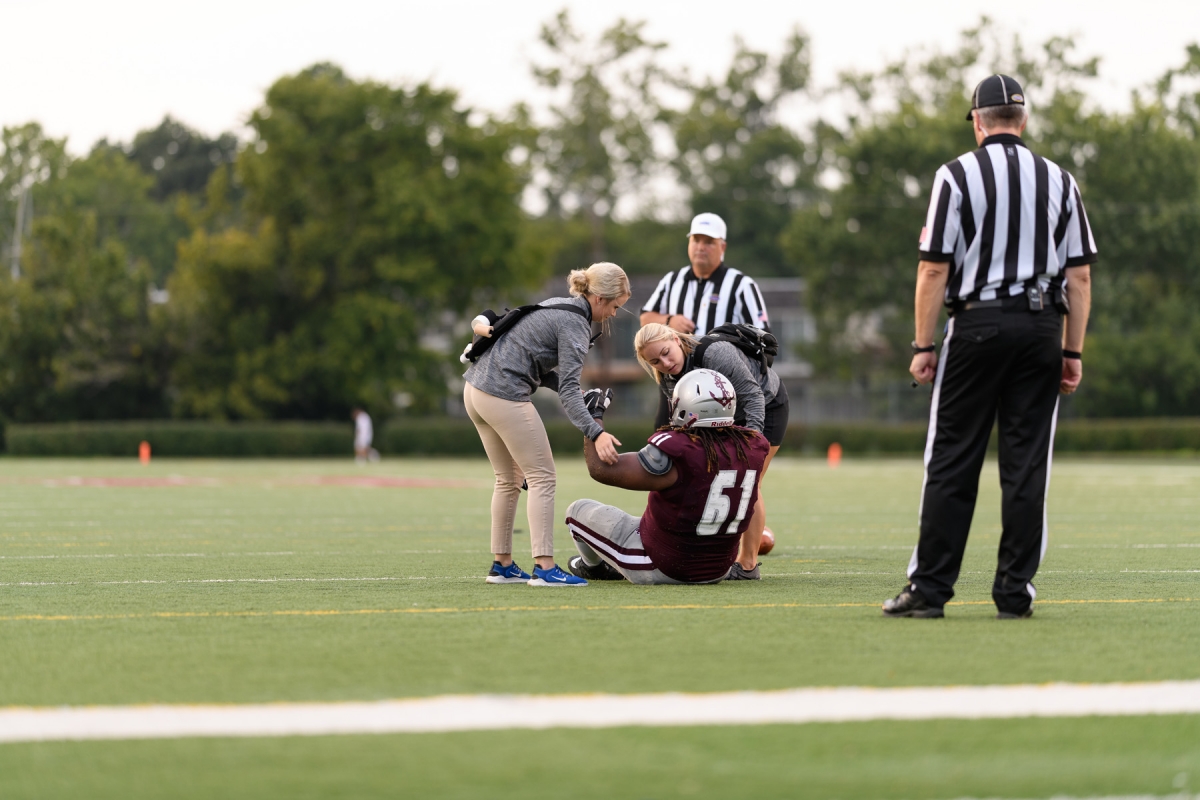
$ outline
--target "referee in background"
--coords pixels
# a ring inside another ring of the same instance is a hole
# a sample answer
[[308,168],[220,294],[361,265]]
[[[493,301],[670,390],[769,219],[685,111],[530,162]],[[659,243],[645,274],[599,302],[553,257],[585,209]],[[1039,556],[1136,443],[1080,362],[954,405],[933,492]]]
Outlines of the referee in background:
[[[1020,139],[1028,118],[1023,90],[1013,78],[995,74],[977,85],[969,115],[979,148],[941,167],[936,173],[926,223],[921,233],[915,304],[915,338],[910,372],[919,383],[933,383],[920,512],[920,537],[908,568],[908,586],[882,606],[886,617],[943,617],[943,605],[953,597],[977,497],[979,476],[993,423],[998,419],[1000,476],[1002,491],[1002,533],[992,594],[1000,619],[1029,618],[1036,592],[1032,581],[1046,550],[1046,503],[1059,394],[1074,393],[1082,378],[1082,352],[1090,305],[1090,265],[1096,261],[1096,248],[1076,181],[1067,171],[1030,151]],[[950,313],[939,360],[934,343],[934,331],[943,301]]]
[[[724,265],[727,229],[723,218],[713,213],[700,213],[693,218],[688,237],[688,254],[690,265],[667,273],[643,307],[639,324],[663,323],[677,331],[701,337],[717,326],[731,323],[751,325],[769,331],[768,314],[760,291],[753,280],[740,271]],[[668,422],[668,399],[661,393],[655,424],[656,430]]]

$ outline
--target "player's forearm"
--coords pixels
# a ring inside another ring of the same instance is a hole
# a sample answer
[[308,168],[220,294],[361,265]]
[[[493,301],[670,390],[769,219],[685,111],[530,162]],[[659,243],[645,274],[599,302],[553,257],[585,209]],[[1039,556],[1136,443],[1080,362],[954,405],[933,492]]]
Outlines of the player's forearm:
[[660,487],[647,484],[648,475],[637,462],[637,455],[629,453],[619,455],[617,463],[609,464],[600,459],[595,443],[585,439],[584,447],[585,461],[591,478],[599,483],[619,488],[635,490],[648,490]]
[[920,261],[918,271],[915,295],[915,340],[920,347],[933,344],[937,322],[943,305],[944,295],[949,273],[949,265],[945,263]]
[[642,326],[652,323],[667,324],[670,315],[660,313],[652,311],[643,311],[640,315],[639,321]]
[[1067,270],[1066,292],[1070,310],[1066,320],[1064,335],[1064,349],[1082,353],[1090,313],[1091,295],[1090,264],[1078,267],[1072,267]]
[[590,477],[598,482],[611,486],[610,477],[613,467],[600,459],[595,442],[585,437],[584,442],[584,449],[585,461]]

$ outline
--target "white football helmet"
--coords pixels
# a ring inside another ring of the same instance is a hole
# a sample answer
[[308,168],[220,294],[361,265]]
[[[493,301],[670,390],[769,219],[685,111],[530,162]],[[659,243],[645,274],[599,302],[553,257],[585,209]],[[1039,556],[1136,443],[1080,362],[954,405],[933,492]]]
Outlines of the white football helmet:
[[734,425],[736,406],[736,394],[730,381],[718,372],[708,369],[695,369],[682,377],[674,388],[670,408],[669,424],[673,427],[722,427]]

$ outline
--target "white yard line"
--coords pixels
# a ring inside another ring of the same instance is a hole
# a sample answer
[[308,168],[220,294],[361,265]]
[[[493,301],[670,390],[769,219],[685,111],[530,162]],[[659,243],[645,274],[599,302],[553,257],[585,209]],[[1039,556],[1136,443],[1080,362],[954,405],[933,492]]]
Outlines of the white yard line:
[[104,586],[109,585],[211,584],[245,583],[260,584],[287,583],[362,582],[386,582],[435,580],[458,581],[478,581],[482,579],[478,576],[412,576],[394,577],[328,577],[324,578],[306,577],[276,578],[223,578],[166,580],[146,579],[81,582],[77,581],[59,582],[0,582],[0,587],[20,587],[90,585]]
[[[203,558],[226,557],[249,557],[288,556],[297,555],[296,551],[278,551],[276,552],[251,552],[241,553],[237,552],[217,553],[128,553],[121,554],[107,553],[79,554],[25,555],[0,555],[0,559],[11,560],[81,559],[94,558]],[[329,555],[327,554],[311,554],[315,555]]]
[[1065,684],[899,688],[822,688],[701,694],[585,695],[465,695],[369,702],[8,708],[0,709],[0,742],[201,737],[242,737],[443,732],[481,730],[785,724],[887,720],[967,719],[1200,714],[1200,680],[1151,683]]
[[375,551],[366,553],[356,553],[340,551],[320,552],[279,551],[275,552],[235,552],[213,553],[102,553],[78,554],[16,555],[0,555],[0,560],[90,559],[141,558],[208,558],[237,557],[314,556],[391,556],[413,554],[466,554],[479,555],[477,550],[455,550],[434,549],[426,550]]
[[[1166,795],[1125,795],[1115,796],[1109,795],[1101,796],[1075,797],[1063,795],[1055,795],[1047,800],[1200,800],[1200,795],[1195,795],[1185,792]],[[1007,800],[1004,798],[986,798],[983,800]],[[960,798],[957,800],[978,800],[975,798]]]
[[[1152,543],[1118,544],[1091,543],[1077,544],[1051,544],[1049,549],[1164,549],[1187,548],[1200,548],[1200,542],[1187,542],[1183,543]],[[893,550],[911,551],[912,545],[889,545],[851,544],[849,545],[779,545],[776,549],[781,551],[792,550]]]

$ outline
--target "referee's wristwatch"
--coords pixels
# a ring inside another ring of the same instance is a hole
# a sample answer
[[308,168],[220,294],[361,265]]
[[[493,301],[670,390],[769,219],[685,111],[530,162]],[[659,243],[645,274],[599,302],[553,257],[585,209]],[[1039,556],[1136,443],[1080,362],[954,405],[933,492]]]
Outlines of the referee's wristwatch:
[[925,346],[920,346],[914,339],[911,344],[912,353],[915,355],[923,353],[927,353],[934,352],[936,348],[936,344],[932,344]]

